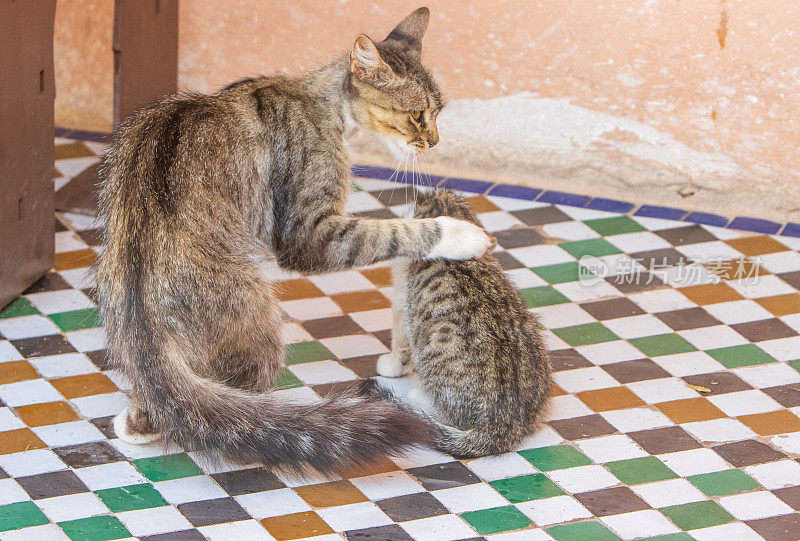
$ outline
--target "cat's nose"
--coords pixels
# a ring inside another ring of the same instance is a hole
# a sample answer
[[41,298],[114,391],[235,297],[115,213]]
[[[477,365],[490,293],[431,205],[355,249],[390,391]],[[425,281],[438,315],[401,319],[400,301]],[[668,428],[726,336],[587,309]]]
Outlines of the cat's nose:
[[438,142],[438,138],[431,138],[428,140],[428,144],[429,148],[433,148]]

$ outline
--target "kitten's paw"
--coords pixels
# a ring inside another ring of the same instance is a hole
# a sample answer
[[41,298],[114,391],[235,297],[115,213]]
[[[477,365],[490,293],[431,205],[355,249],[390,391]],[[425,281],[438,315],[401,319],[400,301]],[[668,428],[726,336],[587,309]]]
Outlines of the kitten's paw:
[[401,377],[411,372],[412,366],[410,362],[405,365],[398,361],[392,353],[387,353],[378,358],[376,369],[378,374],[385,377],[394,378]]
[[157,433],[143,433],[138,431],[131,426],[129,414],[131,413],[131,409],[127,407],[114,417],[113,424],[115,433],[119,439],[131,444],[140,445],[148,444],[158,440],[162,437]]
[[469,222],[445,216],[435,218],[440,227],[441,237],[438,243],[431,248],[426,257],[430,259],[441,258],[455,260],[471,259],[482,256],[491,247],[491,238],[478,226]]

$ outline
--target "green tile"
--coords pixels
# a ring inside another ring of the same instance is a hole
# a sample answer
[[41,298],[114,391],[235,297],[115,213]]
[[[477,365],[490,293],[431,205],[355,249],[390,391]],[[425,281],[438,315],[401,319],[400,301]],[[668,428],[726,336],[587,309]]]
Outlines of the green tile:
[[275,381],[274,390],[281,390],[299,387],[303,387],[303,383],[290,371],[284,367],[278,375]]
[[661,512],[671,520],[676,526],[685,531],[715,526],[727,523],[733,520],[732,516],[715,502],[709,500],[672,506],[660,509]]
[[621,253],[621,251],[604,239],[590,239],[560,243],[559,246],[577,259],[581,258],[588,255],[598,257]]
[[583,222],[602,236],[608,236],[636,232],[646,231],[646,229],[628,216],[619,216],[617,217],[587,220]]
[[157,490],[151,484],[139,484],[96,491],[97,495],[113,513],[150,508],[163,506],[168,504]]
[[570,524],[566,524],[554,526],[545,531],[557,541],[617,541],[621,539],[609,529],[602,524],[594,521],[585,521]]
[[598,322],[595,322],[552,330],[556,335],[573,347],[612,341],[621,339],[616,334]]
[[533,500],[547,498],[564,494],[564,493],[556,484],[543,474],[538,473],[536,474],[526,475],[493,481],[489,483],[492,486],[511,503],[518,503]]
[[74,541],[106,541],[124,538],[131,537],[131,533],[127,529],[115,516],[97,516],[57,523],[67,535]]
[[681,336],[676,334],[664,334],[652,336],[632,339],[628,341],[647,356],[652,357],[679,353],[683,353],[697,351],[695,347]]
[[463,513],[460,516],[474,528],[481,535],[485,535],[514,530],[526,527],[532,524],[531,520],[513,506],[507,506]]
[[138,470],[151,482],[155,482],[188,477],[203,474],[203,472],[186,453],[180,453],[171,455],[154,457],[135,460],[132,462]]
[[685,533],[677,533],[673,534],[669,534],[639,539],[638,541],[693,541],[693,538],[689,535]]
[[738,367],[777,362],[776,359],[771,356],[754,344],[743,345],[707,350],[708,354],[729,369]]
[[559,445],[519,451],[519,454],[541,471],[548,471],[592,464],[591,460],[579,451],[573,447],[568,445]]
[[94,308],[87,308],[87,309],[51,314],[48,316],[61,330],[65,332],[98,327],[102,326],[102,322],[98,310]]
[[0,506],[0,531],[5,531],[46,524],[51,522],[32,501],[25,501],[16,503]]
[[800,372],[800,360],[794,360],[792,361],[788,361],[787,365],[788,364],[797,371]]
[[0,319],[4,319],[21,316],[38,314],[40,312],[35,308],[33,307],[28,299],[23,297],[18,297],[3,309],[0,312]]
[[[578,261],[557,264],[531,268],[532,271],[550,284],[555,284],[578,281],[579,279],[580,266]],[[584,270],[582,275],[586,276],[586,271]]]
[[676,478],[679,477],[655,456],[646,457],[616,461],[605,464],[613,474],[624,483],[630,485]]
[[288,344],[286,347],[286,364],[290,365],[308,362],[336,359],[336,357],[323,345],[317,341],[301,342],[303,343]]
[[707,496],[725,496],[755,489],[759,486],[757,482],[742,471],[738,469],[731,469],[723,471],[697,475],[687,477],[687,479]]
[[548,286],[542,286],[523,289],[518,292],[528,308],[532,308],[558,304],[570,302],[568,298],[553,288]]

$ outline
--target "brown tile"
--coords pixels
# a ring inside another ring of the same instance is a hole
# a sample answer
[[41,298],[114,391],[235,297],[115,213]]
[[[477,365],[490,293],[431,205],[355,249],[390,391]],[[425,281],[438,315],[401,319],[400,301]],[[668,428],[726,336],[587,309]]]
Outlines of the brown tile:
[[731,325],[732,328],[751,342],[756,342],[781,338],[796,336],[798,333],[779,319],[776,318]]
[[777,411],[759,414],[747,415],[738,417],[738,420],[745,424],[758,434],[764,436],[800,431],[800,418],[793,414],[787,410],[779,410]]
[[342,477],[349,479],[386,473],[400,470],[399,466],[398,466],[387,457],[385,457],[371,464],[342,470],[339,472]]
[[645,271],[633,273],[626,273],[615,276],[610,276],[605,278],[606,282],[614,287],[623,294],[627,295],[659,288],[664,285],[663,281],[655,275]]
[[692,301],[699,305],[703,305],[712,304],[730,301],[741,300],[743,297],[725,282],[716,284],[706,284],[679,288],[678,291],[682,293]]
[[[509,253],[497,250],[491,254],[497,259],[501,266],[505,270],[510,270],[522,268],[525,268],[525,265],[520,262]],[[497,234],[494,235],[497,237]]]
[[321,535],[334,533],[334,530],[318,515],[312,511],[296,513],[267,518],[260,521],[263,527],[275,538],[279,541],[286,541]]
[[577,395],[582,401],[594,411],[599,412],[641,406],[645,404],[642,400],[626,387],[621,387],[608,388],[582,392]]
[[126,457],[106,441],[99,441],[55,448],[53,450],[61,459],[64,463],[73,468],[80,468],[125,461]]
[[605,320],[645,314],[647,312],[624,296],[612,299],[581,304],[580,307],[598,320]]
[[772,314],[778,317],[796,313],[800,313],[800,294],[786,294],[775,296],[758,298],[753,300]]
[[398,188],[370,192],[371,195],[387,206],[401,205],[412,202],[414,201],[416,196],[415,191],[410,185],[406,185],[400,184]]
[[712,403],[703,397],[697,397],[688,399],[676,400],[658,403],[655,406],[672,420],[678,423],[684,423],[722,418],[728,417]]
[[767,235],[760,235],[758,236],[744,237],[725,241],[728,245],[747,256],[757,256],[779,252],[788,251],[789,248],[772,237]]
[[77,232],[78,236],[89,246],[97,246],[102,244],[103,240],[104,228],[95,228],[93,229],[85,230]]
[[730,372],[716,372],[712,373],[683,377],[682,379],[689,384],[708,388],[712,391],[709,393],[704,393],[704,396],[709,396],[751,389],[751,386],[734,374]]
[[800,271],[792,271],[794,272],[782,273],[777,275],[787,283],[792,286],[796,289],[800,290]]
[[491,212],[500,210],[500,208],[498,207],[486,197],[481,195],[481,196],[468,197],[466,199],[475,213]]
[[550,352],[551,365],[554,371],[569,370],[579,368],[590,367],[594,365],[573,349],[564,349]]
[[363,329],[348,316],[340,316],[307,321],[303,322],[302,325],[315,339],[321,339],[339,336],[344,336],[362,333]]
[[385,330],[377,331],[373,331],[371,334],[377,338],[383,345],[390,349],[391,349],[392,332],[390,328]]
[[97,155],[93,152],[81,142],[75,142],[71,143],[55,145],[54,150],[55,160],[59,160],[77,158],[94,157]]
[[391,301],[379,291],[375,290],[343,293],[335,295],[331,295],[331,299],[339,305],[345,312],[349,313],[386,308],[391,308]]
[[690,244],[694,244],[704,242],[715,241],[718,239],[698,225],[693,225],[685,227],[673,228],[654,232],[674,246],[680,246]]
[[510,212],[528,226],[532,226],[571,221],[574,220],[554,206],[543,207]]
[[706,327],[720,324],[720,322],[703,309],[699,307],[656,313],[654,315],[669,327],[676,331]]
[[45,403],[28,405],[16,408],[16,412],[26,425],[33,427],[56,424],[78,420],[78,416],[66,402],[51,402]]
[[85,249],[68,252],[58,253],[55,254],[54,266],[55,270],[62,271],[92,266],[97,258],[97,253],[89,248]]
[[637,359],[639,360],[626,361],[608,364],[602,366],[603,369],[614,377],[619,382],[625,384],[638,381],[642,381],[661,378],[672,377],[669,373],[650,359]]
[[797,541],[800,530],[800,513],[779,516],[749,521],[744,522],[765,539],[771,541]]
[[724,260],[708,262],[703,265],[706,268],[713,274],[724,280],[730,280],[741,281],[772,274],[758,262],[745,258],[737,258],[739,259]]
[[787,408],[800,406],[800,383],[796,383],[786,385],[778,386],[762,389],[764,392],[783,406]]
[[349,481],[345,480],[339,480],[320,484],[301,486],[294,489],[297,494],[313,507],[327,507],[345,505],[369,500]]
[[632,259],[636,261],[643,267],[651,272],[670,267],[679,266],[688,264],[690,260],[684,255],[673,248],[665,248],[663,249],[651,250],[640,252],[630,254]]
[[26,295],[44,292],[54,291],[73,288],[57,273],[55,272],[48,272],[47,274],[38,280],[22,293]]
[[796,510],[800,510],[800,485],[774,490],[771,492],[774,494],[792,508]]
[[601,436],[611,434],[617,432],[616,428],[611,425],[600,415],[595,414],[586,416],[559,420],[550,421],[548,424],[561,435],[564,439],[571,440],[576,440]]
[[713,450],[732,465],[738,468],[785,459],[786,455],[763,443],[755,440],[743,440],[714,447]]
[[114,392],[118,390],[116,386],[108,377],[101,373],[90,374],[51,379],[50,382],[58,391],[68,399],[95,395]]
[[33,357],[54,355],[75,352],[76,350],[66,339],[63,335],[59,334],[28,338],[16,340],[12,340],[11,343],[20,354],[26,358]]
[[13,430],[0,432],[0,454],[8,454],[22,452],[32,449],[39,449],[48,447],[36,435],[33,431],[27,428]]
[[350,380],[352,381],[337,382],[315,385],[311,387],[319,396],[324,398],[331,393],[342,394],[358,394],[361,381],[359,380]]
[[368,378],[377,376],[376,366],[379,355],[366,355],[342,360],[338,361],[354,372],[361,378]]
[[649,505],[637,495],[628,487],[621,486],[577,494],[575,494],[575,498],[596,516],[600,517],[637,511],[647,509],[651,509]]
[[16,478],[16,480],[34,501],[35,500],[88,492],[88,488],[73,471],[69,470],[52,472]]
[[675,452],[699,448],[703,446],[679,426],[668,427],[634,432],[626,434],[651,455]]
[[499,245],[502,249],[509,249],[532,246],[544,243],[545,239],[541,234],[532,227],[526,227],[518,226],[510,229],[496,232],[493,233]]
[[393,279],[391,267],[379,267],[379,268],[359,270],[359,272],[369,280],[377,287],[388,287],[393,285]]
[[106,349],[102,349],[89,352],[83,352],[100,370],[107,370],[112,368],[110,360],[108,353]]
[[293,279],[276,282],[275,292],[277,297],[280,301],[287,301],[324,296],[324,293],[314,284],[309,280],[305,278],[298,279]]
[[39,379],[39,375],[37,372],[27,361],[22,360],[20,361],[16,361],[0,363],[0,384],[6,384],[35,379]]

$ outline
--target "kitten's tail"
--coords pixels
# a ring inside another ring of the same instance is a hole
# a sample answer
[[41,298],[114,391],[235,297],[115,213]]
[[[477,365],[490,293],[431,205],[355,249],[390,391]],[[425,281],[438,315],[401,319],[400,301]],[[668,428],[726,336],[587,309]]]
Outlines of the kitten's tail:
[[249,462],[260,462],[267,466],[301,471],[309,467],[326,474],[369,464],[388,455],[395,455],[416,444],[433,440],[433,431],[430,424],[396,403],[375,397],[360,397],[349,394],[330,396],[316,404],[291,404],[265,393],[247,392],[200,376],[193,372],[186,358],[191,350],[187,348],[170,348],[171,354],[160,348],[152,348],[161,351],[162,355],[144,357],[142,352],[133,368],[134,394],[147,406],[146,412],[152,424],[164,435],[183,445],[217,457]]

